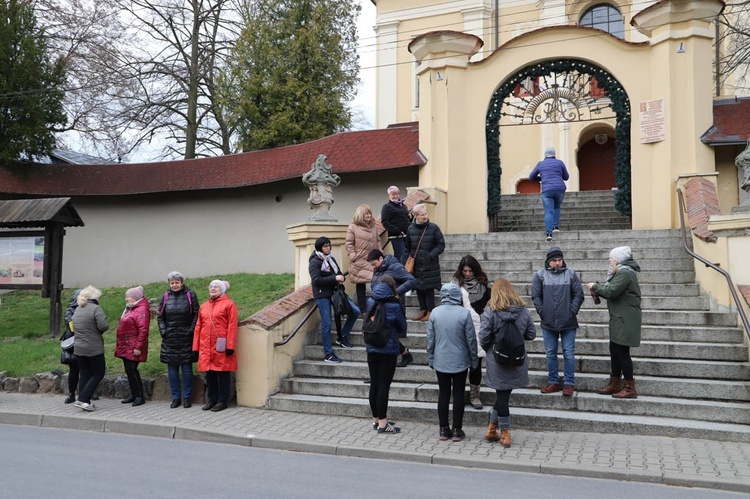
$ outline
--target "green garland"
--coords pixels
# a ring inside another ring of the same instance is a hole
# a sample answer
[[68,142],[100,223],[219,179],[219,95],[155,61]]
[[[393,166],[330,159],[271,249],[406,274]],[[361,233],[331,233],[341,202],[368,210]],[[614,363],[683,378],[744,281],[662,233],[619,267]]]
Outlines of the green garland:
[[499,140],[502,103],[524,79],[546,76],[558,72],[573,71],[595,77],[599,87],[605,91],[611,102],[610,106],[616,115],[617,121],[615,129],[616,150],[615,157],[615,178],[618,189],[615,195],[615,208],[625,216],[631,216],[630,147],[630,134],[631,116],[630,103],[627,94],[619,81],[600,67],[585,61],[573,59],[548,61],[525,67],[517,73],[511,76],[496,90],[491,99],[486,118],[486,139],[488,170],[488,191],[487,212],[489,217],[496,214],[501,210],[500,193],[500,179],[502,172],[499,150],[500,144]]

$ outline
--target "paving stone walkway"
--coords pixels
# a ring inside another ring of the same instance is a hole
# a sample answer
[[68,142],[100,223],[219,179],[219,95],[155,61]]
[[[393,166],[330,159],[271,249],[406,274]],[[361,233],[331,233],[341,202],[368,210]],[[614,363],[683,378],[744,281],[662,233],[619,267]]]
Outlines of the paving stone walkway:
[[151,402],[139,407],[124,405],[114,399],[102,399],[95,402],[97,410],[91,414],[64,403],[62,395],[25,394],[0,392],[0,424],[10,424],[110,432],[195,440],[316,453],[387,459],[456,466],[624,480],[737,491],[750,493],[750,444],[662,437],[614,434],[574,433],[512,430],[513,445],[510,449],[483,440],[484,427],[464,427],[467,437],[463,442],[440,442],[437,437],[437,423],[403,422],[401,434],[379,434],[373,430],[371,420],[340,416],[310,415],[240,407],[233,407],[218,413],[203,411],[199,407],[170,409],[168,401]]

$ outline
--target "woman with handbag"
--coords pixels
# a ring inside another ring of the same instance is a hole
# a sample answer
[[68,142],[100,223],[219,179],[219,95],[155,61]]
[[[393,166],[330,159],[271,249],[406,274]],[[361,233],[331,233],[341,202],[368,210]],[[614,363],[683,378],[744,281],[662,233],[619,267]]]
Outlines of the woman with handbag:
[[[499,441],[506,448],[511,446],[509,402],[512,389],[526,387],[529,383],[528,368],[528,355],[524,359],[522,365],[505,365],[498,363],[492,350],[503,322],[514,321],[518,330],[522,332],[524,341],[532,341],[536,336],[536,329],[528,309],[508,280],[501,278],[494,281],[488,306],[482,314],[479,335],[480,346],[487,352],[486,383],[488,387],[495,389],[497,397],[493,408],[490,413],[490,419],[485,438],[489,441]],[[498,426],[501,432],[498,436]]]
[[364,312],[367,306],[366,289],[366,284],[371,282],[373,277],[373,270],[367,259],[371,250],[380,249],[380,239],[377,232],[376,224],[369,206],[362,204],[356,208],[352,222],[348,226],[345,243],[345,249],[349,258],[349,272],[352,282],[356,284],[357,303],[360,311]]
[[206,372],[206,392],[207,402],[201,409],[217,412],[227,409],[230,396],[230,372],[237,372],[237,359],[235,353],[237,339],[238,321],[238,311],[236,305],[226,293],[230,286],[227,281],[219,280],[213,280],[209,285],[209,299],[201,305],[194,333],[192,350],[194,358],[198,360],[198,371]]
[[130,387],[130,396],[120,401],[125,404],[129,403],[133,406],[139,406],[145,404],[145,393],[141,376],[138,370],[138,364],[147,360],[148,350],[148,338],[150,322],[150,314],[149,303],[143,293],[143,287],[139,286],[127,290],[125,294],[126,300],[126,307],[122,314],[117,330],[116,340],[115,357],[122,359],[124,367]]
[[78,358],[74,352],[74,329],[72,319],[74,313],[78,305],[77,300],[81,290],[76,289],[64,313],[64,330],[60,338],[62,351],[61,354],[61,364],[68,365],[69,369],[68,380],[68,395],[64,401],[65,404],[75,403],[80,373],[78,362]]
[[399,337],[406,332],[406,319],[398,297],[395,280],[387,275],[383,275],[373,289],[371,297],[367,304],[367,311],[373,311],[376,303],[382,304],[385,312],[385,321],[390,332],[387,342],[382,346],[376,346],[366,343],[367,360],[370,379],[369,402],[373,417],[373,428],[380,433],[399,433],[400,429],[387,420],[387,412],[390,387],[395,373],[396,361],[400,351]]
[[[332,306],[332,299],[337,292],[342,292],[345,278],[339,265],[331,254],[331,241],[326,237],[319,237],[315,243],[315,251],[310,255],[308,268],[311,279],[313,297],[316,302],[321,318],[321,332],[324,351],[324,363],[340,363],[341,361],[334,353],[331,342]],[[351,331],[360,313],[359,309],[344,293],[341,297],[344,306],[348,303],[347,320],[339,334],[336,343],[343,348],[353,348],[348,338]]]
[[[428,321],[431,312],[435,307],[435,290],[441,288],[441,274],[439,256],[445,250],[445,243],[443,235],[439,227],[428,220],[427,208],[425,204],[418,204],[413,208],[414,220],[409,227],[405,244],[408,257],[405,267],[413,274],[416,279],[417,296],[419,301],[420,313],[410,319],[415,320]],[[410,260],[412,260],[413,270],[410,270]]]

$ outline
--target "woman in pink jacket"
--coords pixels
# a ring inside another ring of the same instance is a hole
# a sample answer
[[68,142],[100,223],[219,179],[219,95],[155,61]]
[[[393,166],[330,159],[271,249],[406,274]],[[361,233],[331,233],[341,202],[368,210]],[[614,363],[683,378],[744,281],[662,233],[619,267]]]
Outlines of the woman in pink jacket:
[[125,403],[130,403],[134,406],[144,405],[145,401],[145,394],[141,377],[138,368],[138,363],[147,361],[148,347],[148,339],[150,320],[150,313],[148,300],[144,297],[142,286],[129,289],[126,293],[126,307],[121,317],[117,331],[116,340],[115,356],[122,359],[130,387],[131,395],[120,402]]
[[198,371],[206,372],[206,388],[207,402],[201,409],[216,412],[227,409],[230,395],[230,372],[237,372],[237,358],[235,353],[238,325],[238,311],[235,304],[226,293],[229,288],[229,282],[220,280],[213,280],[209,285],[209,300],[201,305],[194,333],[193,344],[193,351],[198,360]]

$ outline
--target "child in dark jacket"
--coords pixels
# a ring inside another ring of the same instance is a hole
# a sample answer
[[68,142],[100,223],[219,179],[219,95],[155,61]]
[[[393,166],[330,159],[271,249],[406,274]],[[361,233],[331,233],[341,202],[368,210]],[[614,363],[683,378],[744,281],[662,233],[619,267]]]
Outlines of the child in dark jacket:
[[387,421],[387,413],[389,392],[396,368],[396,361],[400,351],[399,342],[400,335],[406,332],[406,319],[397,297],[395,280],[385,274],[373,288],[371,297],[368,301],[368,311],[372,310],[376,302],[382,302],[385,306],[385,318],[390,331],[390,336],[386,344],[382,347],[376,347],[366,344],[367,359],[370,376],[370,384],[369,401],[374,420],[373,427],[380,433],[398,433],[400,428]]

